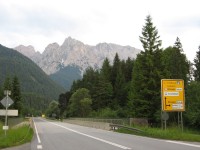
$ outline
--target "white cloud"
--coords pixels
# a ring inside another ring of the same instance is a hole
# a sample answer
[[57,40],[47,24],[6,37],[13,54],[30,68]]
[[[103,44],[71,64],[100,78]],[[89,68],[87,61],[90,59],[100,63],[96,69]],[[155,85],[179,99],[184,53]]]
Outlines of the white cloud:
[[184,50],[190,60],[193,60],[195,54],[198,49],[198,45],[200,45],[200,28],[199,30],[200,22],[200,12],[198,7],[200,2],[197,0],[184,1],[180,0],[170,0],[166,1],[156,0],[86,0],[36,0],[32,1],[22,0],[10,0],[8,1],[0,1],[0,21],[1,25],[0,32],[0,43],[6,46],[13,47],[21,44],[34,46],[36,50],[43,51],[48,44],[54,42],[62,43],[66,37],[70,36],[87,44],[94,45],[100,42],[116,43],[123,45],[130,45],[138,48],[142,48],[139,38],[143,26],[145,22],[145,17],[149,14],[152,16],[154,25],[156,26],[163,42],[163,47],[167,47],[174,44],[177,36],[179,37],[183,45]]

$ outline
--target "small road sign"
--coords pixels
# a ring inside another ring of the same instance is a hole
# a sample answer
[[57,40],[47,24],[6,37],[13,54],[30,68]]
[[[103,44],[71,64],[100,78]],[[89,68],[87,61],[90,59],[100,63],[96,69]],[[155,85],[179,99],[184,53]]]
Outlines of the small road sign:
[[3,126],[3,130],[8,130],[9,128],[9,126]]
[[[7,116],[18,116],[18,110],[7,110]],[[0,116],[5,116],[6,114],[6,110],[2,109],[0,109]]]
[[161,117],[162,117],[163,120],[168,120],[169,118],[169,114],[167,112],[163,112]]
[[15,102],[8,96],[4,97],[1,101],[1,102],[3,106],[8,108],[10,106]]
[[184,81],[180,79],[162,79],[161,82],[161,88],[162,98],[161,96],[162,104],[162,111],[185,111],[185,103],[184,86]]

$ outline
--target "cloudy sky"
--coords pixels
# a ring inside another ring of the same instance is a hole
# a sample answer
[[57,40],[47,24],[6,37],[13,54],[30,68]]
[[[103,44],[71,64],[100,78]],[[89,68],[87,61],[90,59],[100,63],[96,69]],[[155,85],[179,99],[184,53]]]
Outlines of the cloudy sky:
[[150,14],[152,16],[154,25],[157,27],[160,38],[162,41],[162,47],[165,48],[174,44],[176,37],[179,37],[182,43],[184,51],[186,54],[189,60],[193,60],[200,44],[200,12],[199,8],[200,4],[200,0],[0,0],[0,44],[4,45],[11,48],[22,44],[26,46],[31,45],[35,47],[36,51],[43,52],[46,46],[51,43],[56,42],[61,45],[65,39],[69,36],[90,45],[95,45],[101,42],[114,43],[122,45],[129,45],[141,49],[143,48],[139,40],[146,16]]

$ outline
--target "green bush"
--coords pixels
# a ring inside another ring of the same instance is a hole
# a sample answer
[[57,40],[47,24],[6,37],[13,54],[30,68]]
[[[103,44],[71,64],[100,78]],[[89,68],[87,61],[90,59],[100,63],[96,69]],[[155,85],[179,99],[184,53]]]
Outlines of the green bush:
[[115,111],[109,108],[105,108],[103,109],[102,109],[99,111],[95,113],[93,111],[93,115],[97,115],[92,117],[104,118],[117,118],[117,111]]

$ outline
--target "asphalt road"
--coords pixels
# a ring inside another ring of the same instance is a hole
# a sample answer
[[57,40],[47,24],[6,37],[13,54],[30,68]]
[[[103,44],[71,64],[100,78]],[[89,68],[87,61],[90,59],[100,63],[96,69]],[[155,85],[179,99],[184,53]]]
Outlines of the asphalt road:
[[40,149],[47,150],[122,150],[126,149],[137,150],[200,150],[200,143],[193,143],[176,141],[162,140],[132,135],[123,134],[114,132],[97,129],[85,127],[59,122],[52,122],[39,118],[34,118],[35,129],[36,131],[36,135],[34,139],[31,143],[31,150],[36,150]]

